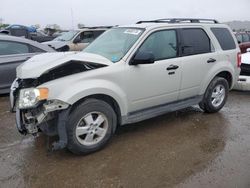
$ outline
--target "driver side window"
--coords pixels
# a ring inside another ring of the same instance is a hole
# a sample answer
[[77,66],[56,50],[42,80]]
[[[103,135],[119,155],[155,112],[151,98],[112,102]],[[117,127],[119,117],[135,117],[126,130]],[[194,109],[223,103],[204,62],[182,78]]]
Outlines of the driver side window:
[[80,36],[81,42],[84,43],[91,43],[94,39],[94,33],[91,31],[84,31],[86,32],[82,32]]
[[154,56],[156,61],[159,60],[167,59],[177,57],[177,42],[176,31],[174,30],[166,30],[162,31],[158,31],[153,33],[147,38],[139,49],[139,51],[148,52],[152,53]]

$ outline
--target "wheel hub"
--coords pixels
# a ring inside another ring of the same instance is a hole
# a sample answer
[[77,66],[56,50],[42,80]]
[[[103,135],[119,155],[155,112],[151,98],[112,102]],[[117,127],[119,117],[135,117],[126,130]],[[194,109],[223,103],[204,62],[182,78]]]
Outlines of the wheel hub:
[[88,146],[96,144],[102,140],[105,136],[107,132],[108,126],[108,122],[107,118],[103,113],[99,112],[92,112],[87,114],[81,119],[79,121],[76,128],[76,137],[79,142],[83,145],[87,145]]
[[215,87],[212,93],[211,101],[213,106],[215,107],[219,107],[223,102],[225,98],[225,87],[223,85],[219,85]]

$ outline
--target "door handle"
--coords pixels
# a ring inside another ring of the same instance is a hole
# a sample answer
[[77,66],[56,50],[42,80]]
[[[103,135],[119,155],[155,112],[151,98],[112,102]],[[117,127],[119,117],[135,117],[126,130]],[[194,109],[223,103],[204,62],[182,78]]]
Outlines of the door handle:
[[207,60],[207,63],[212,63],[216,62],[216,59],[212,58],[211,58]]
[[167,67],[166,71],[167,69],[168,71],[171,70],[175,70],[179,68],[179,66],[175,65],[169,65],[171,66]]

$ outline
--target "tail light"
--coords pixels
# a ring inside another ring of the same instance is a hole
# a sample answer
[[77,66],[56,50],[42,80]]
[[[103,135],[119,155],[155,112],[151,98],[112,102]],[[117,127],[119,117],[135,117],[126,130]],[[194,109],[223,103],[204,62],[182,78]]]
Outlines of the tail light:
[[241,64],[242,57],[240,51],[237,55],[237,67],[240,68]]

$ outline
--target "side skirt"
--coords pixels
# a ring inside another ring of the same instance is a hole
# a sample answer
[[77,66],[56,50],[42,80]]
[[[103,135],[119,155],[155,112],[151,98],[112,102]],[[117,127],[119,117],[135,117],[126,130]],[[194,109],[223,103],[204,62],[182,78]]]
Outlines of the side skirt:
[[200,96],[198,96],[182,100],[174,102],[161,105],[145,109],[137,111],[130,113],[126,116],[122,116],[121,125],[129,124],[139,122],[148,119],[171,112],[175,111],[189,107],[193,105],[196,105],[203,100],[203,95]]

